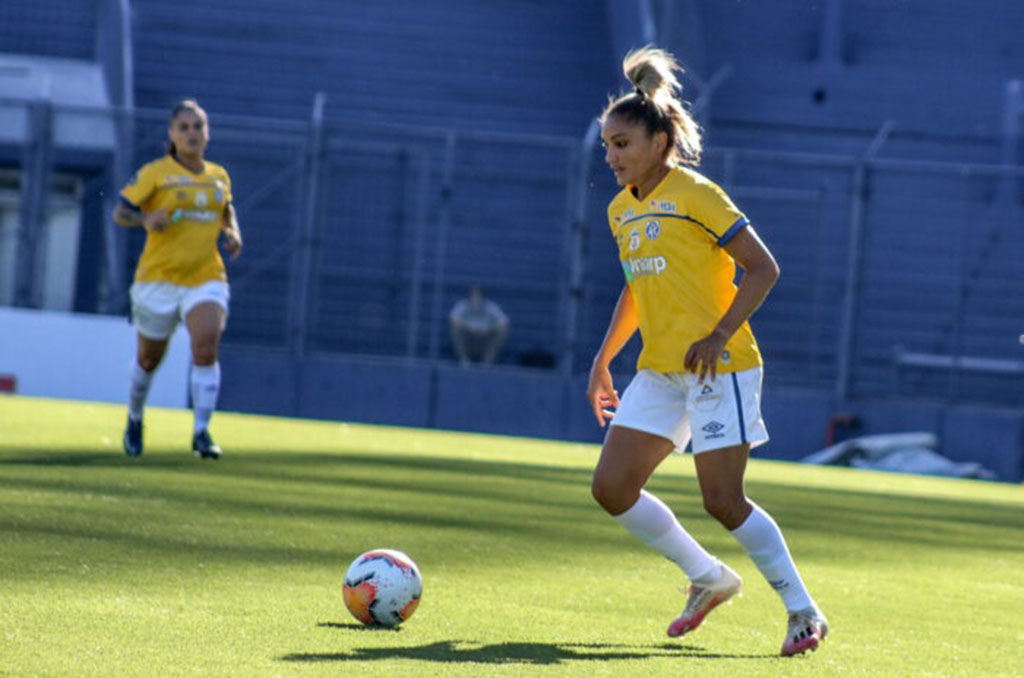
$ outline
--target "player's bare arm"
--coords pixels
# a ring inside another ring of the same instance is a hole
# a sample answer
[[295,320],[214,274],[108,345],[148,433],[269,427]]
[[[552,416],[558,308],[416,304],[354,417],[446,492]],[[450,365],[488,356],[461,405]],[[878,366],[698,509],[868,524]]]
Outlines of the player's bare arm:
[[602,427],[615,415],[606,408],[619,406],[618,394],[614,387],[609,368],[610,363],[637,330],[638,322],[634,300],[627,283],[623,288],[615,308],[605,337],[593,363],[588,384],[587,395],[595,416]]
[[736,331],[762,303],[778,278],[780,271],[777,262],[751,226],[743,228],[725,245],[725,249],[745,271],[732,304],[711,333],[706,337],[692,344],[687,351],[684,362],[685,369],[697,373],[701,383],[709,373],[713,381],[717,373],[717,363],[728,341]]
[[223,216],[222,228],[225,238],[225,247],[230,254],[232,260],[236,259],[240,256],[243,245],[243,241],[237,219],[236,212],[232,204],[228,203],[225,208]]
[[158,232],[164,230],[169,222],[169,217],[165,210],[159,209],[146,213],[134,209],[123,203],[118,203],[113,213],[113,220],[121,226],[130,227],[142,226],[148,231]]

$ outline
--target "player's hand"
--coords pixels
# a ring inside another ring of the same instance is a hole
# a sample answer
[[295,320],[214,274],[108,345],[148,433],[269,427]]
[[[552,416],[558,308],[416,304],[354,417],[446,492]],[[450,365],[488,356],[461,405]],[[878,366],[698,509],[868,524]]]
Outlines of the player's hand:
[[157,209],[145,214],[142,224],[147,231],[154,232],[160,232],[164,230],[170,221],[167,211],[163,209]]
[[614,413],[606,408],[619,406],[619,396],[613,385],[613,381],[608,367],[595,364],[591,369],[587,392],[587,397],[592,407],[595,417],[602,428],[614,417]]
[[243,246],[243,241],[239,230],[235,228],[228,228],[223,230],[224,236],[224,243],[225,249],[231,254],[230,258],[232,261],[236,259],[240,256]]
[[684,370],[697,373],[699,383],[703,383],[705,376],[710,374],[712,382],[717,376],[717,363],[725,348],[728,338],[725,333],[716,329],[708,336],[695,342],[689,347],[684,360]]

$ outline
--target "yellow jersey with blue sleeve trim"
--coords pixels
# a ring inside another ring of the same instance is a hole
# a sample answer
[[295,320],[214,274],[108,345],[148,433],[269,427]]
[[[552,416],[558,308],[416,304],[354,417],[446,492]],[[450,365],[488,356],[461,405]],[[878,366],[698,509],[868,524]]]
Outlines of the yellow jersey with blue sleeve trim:
[[230,177],[222,166],[205,160],[202,173],[193,173],[170,155],[144,165],[121,191],[121,200],[131,208],[145,212],[163,208],[171,219],[163,231],[148,231],[146,241],[135,272],[135,282],[167,282],[182,286],[196,286],[212,280],[227,281],[225,267],[217,247],[218,238],[222,228],[225,209],[232,199]]
[[[668,373],[684,371],[684,358],[691,344],[709,335],[729,308],[736,294],[736,263],[723,246],[750,222],[718,185],[698,173],[683,166],[672,169],[644,200],[637,199],[629,186],[611,201],[608,210],[609,225],[617,242],[621,264],[635,303],[643,346],[636,368]],[[762,365],[762,358],[749,324],[745,321],[729,340],[717,367],[719,373],[737,372]]]

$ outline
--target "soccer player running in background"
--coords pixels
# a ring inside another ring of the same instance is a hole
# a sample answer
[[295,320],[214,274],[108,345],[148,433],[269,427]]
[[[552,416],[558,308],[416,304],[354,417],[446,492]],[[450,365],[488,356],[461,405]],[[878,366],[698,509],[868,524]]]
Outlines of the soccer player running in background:
[[194,413],[193,452],[201,458],[218,459],[222,450],[212,440],[208,428],[220,388],[220,368],[216,358],[227,315],[229,292],[224,263],[217,249],[219,237],[223,234],[226,248],[235,259],[242,250],[242,239],[232,202],[230,177],[224,168],[203,158],[209,137],[208,116],[195,100],[183,100],[172,109],[167,155],[143,166],[124,189],[113,217],[121,226],[144,226],[147,238],[130,289],[132,318],[138,338],[136,359],[132,367],[128,419],[124,437],[125,454],[137,458],[143,451],[143,409],[153,375],[164,355],[169,341],[179,321],[183,320],[189,333],[192,358],[190,385]]
[[[681,636],[697,628],[711,610],[741,591],[741,577],[695,542],[664,503],[643,489],[656,467],[674,450],[691,445],[705,509],[735,537],[785,604],[789,623],[781,654],[792,655],[815,649],[828,632],[828,624],[802,582],[777,523],[744,493],[744,475],[750,449],[768,440],[759,405],[763,362],[747,319],[762,302],[780,274],[776,262],[745,217],[718,186],[689,167],[700,163],[701,141],[698,127],[677,97],[676,61],[668,52],[648,47],[627,54],[622,68],[637,90],[610,102],[601,117],[606,160],[623,189],[609,204],[608,215],[626,280],[590,374],[587,396],[601,427],[611,422],[593,478],[592,493],[599,504],[625,529],[677,564],[690,581],[685,609],[668,627],[669,636]],[[639,327],[643,344],[636,375],[620,399],[613,385],[609,364]],[[745,271],[738,287],[733,284],[736,263]]]

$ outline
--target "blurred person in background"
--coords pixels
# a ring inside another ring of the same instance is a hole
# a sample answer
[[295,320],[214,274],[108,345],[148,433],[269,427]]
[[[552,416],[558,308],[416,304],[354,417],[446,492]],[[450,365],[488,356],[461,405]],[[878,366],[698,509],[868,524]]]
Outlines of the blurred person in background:
[[[626,280],[590,374],[587,396],[600,426],[611,422],[593,478],[592,492],[597,502],[624,528],[678,565],[690,582],[685,610],[668,626],[668,636],[678,637],[695,630],[713,609],[741,591],[741,576],[709,553],[681,526],[671,509],[643,488],[653,472],[673,450],[691,446],[705,510],[734,536],[781,599],[787,611],[787,632],[780,652],[787,656],[815,649],[828,632],[828,623],[801,580],[782,534],[772,517],[744,494],[744,477],[750,449],[769,439],[759,410],[763,361],[747,319],[759,307],[780,274],[775,260],[744,215],[718,186],[693,169],[700,161],[700,130],[678,97],[677,63],[669,53],[648,47],[627,54],[622,67],[636,90],[609,103],[601,117],[606,160],[623,190],[611,201],[607,212]],[[620,399],[614,387],[608,365],[638,328],[643,342],[636,375]],[[738,288],[734,283],[736,263],[745,271]]]
[[449,314],[451,337],[455,354],[461,365],[467,366],[473,363],[488,365],[493,363],[504,343],[508,331],[509,321],[506,315],[496,303],[486,298],[480,285],[472,285],[467,297],[456,302]]
[[167,154],[143,166],[121,191],[121,199],[112,216],[120,226],[145,228],[146,240],[130,290],[132,322],[137,332],[137,354],[131,370],[128,419],[123,441],[126,455],[137,458],[143,451],[143,411],[151,381],[180,320],[188,330],[193,363],[190,376],[190,390],[194,413],[192,451],[202,459],[219,459],[222,451],[213,441],[208,429],[220,388],[219,344],[228,312],[229,290],[224,263],[218,251],[218,240],[223,236],[225,248],[235,259],[242,250],[242,239],[232,203],[231,182],[226,169],[203,158],[209,137],[208,116],[195,100],[183,100],[172,109]]

